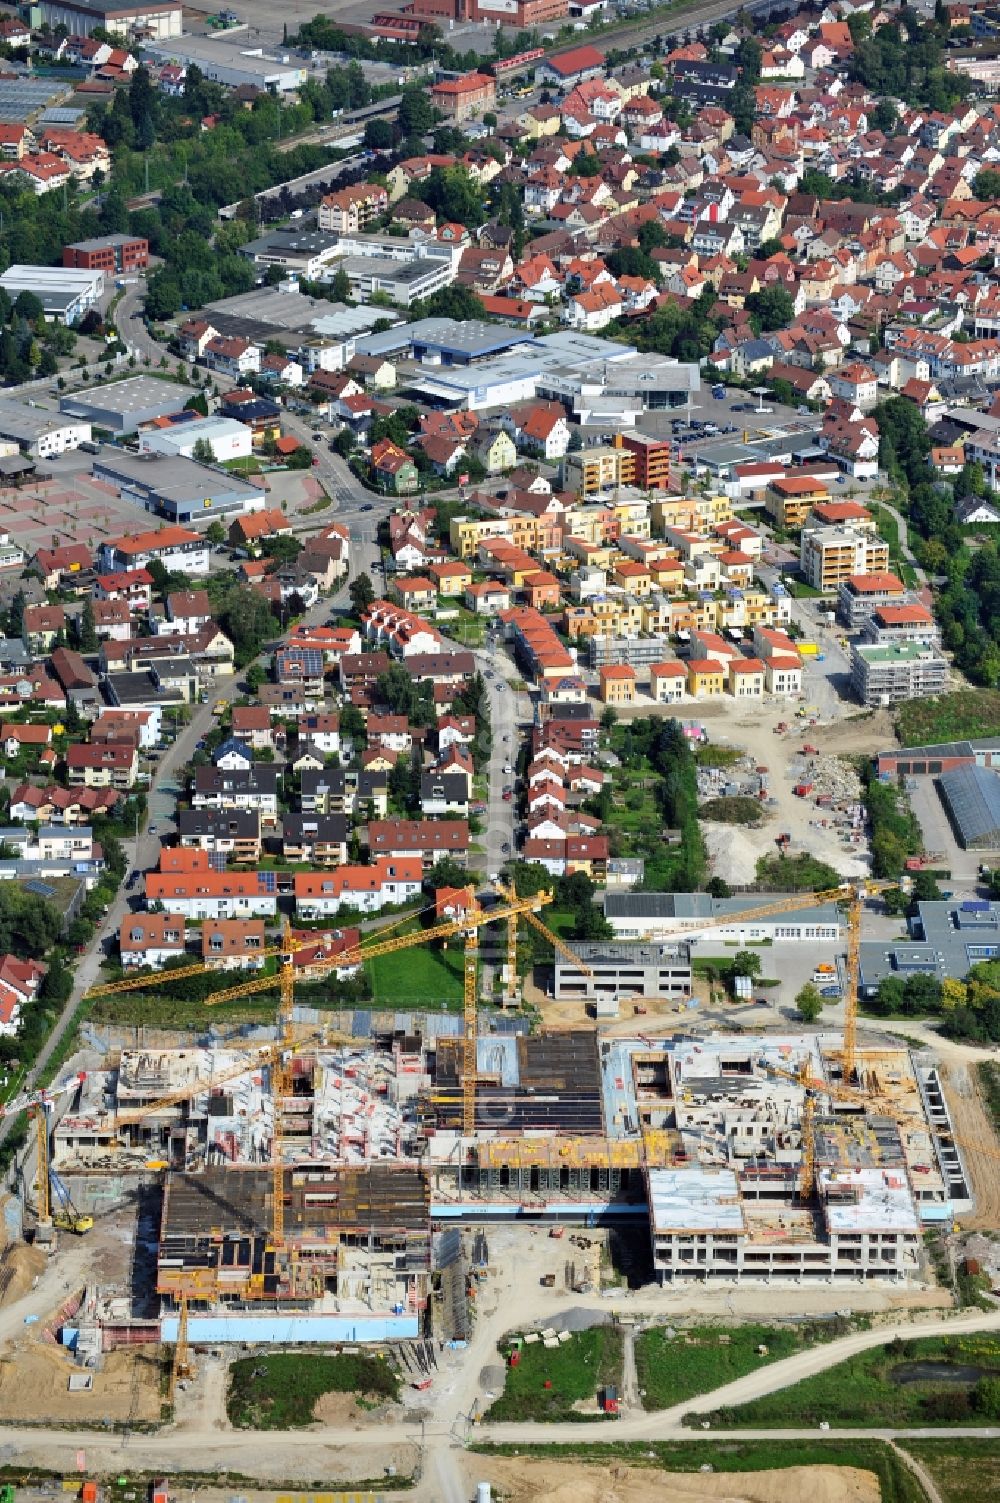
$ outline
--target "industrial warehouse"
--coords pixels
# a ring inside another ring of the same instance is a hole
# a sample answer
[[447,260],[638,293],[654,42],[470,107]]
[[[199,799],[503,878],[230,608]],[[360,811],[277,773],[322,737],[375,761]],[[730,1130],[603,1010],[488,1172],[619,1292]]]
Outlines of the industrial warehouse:
[[[484,1035],[476,1041],[475,1127],[463,1131],[463,1039],[392,1034],[356,1047],[333,1045],[307,1032],[280,1057],[278,1048],[123,1051],[111,1069],[79,1080],[51,1140],[53,1174],[75,1194],[76,1176],[164,1176],[154,1279],[159,1313],[138,1326],[174,1340],[182,1311],[192,1340],[325,1342],[400,1339],[420,1335],[431,1312],[436,1240],[451,1227],[492,1223],[646,1227],[656,1280],[780,1277],[899,1281],[918,1276],[923,1226],[947,1222],[970,1201],[969,1189],[936,1072],[901,1049],[857,1050],[853,1072],[845,1076],[842,1035],[610,1038],[588,1031]],[[96,1290],[89,1319],[100,1325],[105,1306]]]

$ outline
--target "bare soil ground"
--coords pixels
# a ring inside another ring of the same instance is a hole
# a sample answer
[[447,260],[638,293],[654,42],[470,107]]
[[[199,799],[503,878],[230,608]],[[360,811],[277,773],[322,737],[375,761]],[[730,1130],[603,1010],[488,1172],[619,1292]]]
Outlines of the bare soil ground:
[[41,1339],[13,1344],[0,1361],[0,1411],[6,1422],[21,1420],[57,1423],[97,1423],[106,1419],[143,1421],[160,1420],[160,1352],[158,1347],[123,1349],[105,1354],[102,1368],[94,1373],[93,1387],[89,1392],[69,1393],[69,1377],[82,1371],[61,1348]]
[[466,1469],[480,1480],[486,1476],[510,1503],[706,1503],[798,1503],[807,1496],[814,1503],[880,1503],[880,1485],[874,1474],[858,1469],[822,1465],[746,1473],[671,1473],[622,1465],[590,1465],[576,1461],[570,1463],[469,1457]]
[[339,1429],[350,1427],[357,1429],[369,1428],[374,1424],[381,1423],[385,1415],[385,1409],[369,1410],[359,1406],[356,1396],[350,1393],[330,1392],[320,1397],[315,1404],[313,1412],[315,1419],[327,1427]]
[[971,1177],[976,1206],[974,1213],[961,1216],[963,1229],[1000,1230],[1000,1146],[980,1097],[973,1073],[965,1063],[955,1062],[945,1066],[945,1093],[951,1112],[961,1153]]
[[[804,743],[816,747],[821,757],[866,756],[897,742],[888,711],[812,724],[796,717],[794,705],[765,703],[750,718],[745,711],[723,700],[683,707],[684,718],[699,719],[706,727],[712,744],[740,749],[758,765],[769,768],[769,792],[777,803],[765,806],[766,818],[759,827],[749,828],[705,824],[704,830],[714,873],[739,886],[753,881],[758,857],[775,853],[774,839],[781,832],[791,836],[790,854],[806,852],[828,863],[844,876],[862,875],[868,870],[866,845],[844,846],[839,828],[823,828],[820,822],[826,815],[811,798],[801,799],[792,794],[795,761],[800,775],[805,764],[799,756]],[[620,716],[624,720],[657,712],[645,699]],[[784,733],[776,730],[781,722],[789,727]]]
[[12,1303],[27,1293],[36,1277],[40,1277],[47,1265],[46,1255],[39,1249],[20,1243],[9,1243],[0,1254],[0,1306]]

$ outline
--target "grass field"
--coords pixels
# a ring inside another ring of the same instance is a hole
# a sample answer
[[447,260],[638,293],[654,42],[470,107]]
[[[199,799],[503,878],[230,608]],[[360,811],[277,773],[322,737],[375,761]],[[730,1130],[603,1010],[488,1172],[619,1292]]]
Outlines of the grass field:
[[758,825],[764,819],[764,812],[760,803],[757,799],[744,796],[720,796],[710,799],[699,807],[699,817],[707,820],[746,826]]
[[579,1402],[593,1401],[599,1388],[608,1382],[620,1387],[622,1370],[622,1338],[620,1329],[612,1326],[599,1326],[573,1335],[571,1340],[551,1350],[539,1343],[523,1347],[518,1367],[508,1367],[504,1392],[493,1404],[487,1414],[490,1421],[551,1421],[599,1418],[596,1413],[582,1414],[572,1406]]
[[982,1061],[975,1066],[980,1090],[995,1130],[1000,1131],[1000,1066],[994,1061]]
[[1000,1494],[1000,1441],[965,1437],[961,1439],[920,1440],[906,1441],[905,1448],[930,1474],[938,1488],[944,1503],[992,1503]]
[[[662,1328],[644,1331],[636,1337],[635,1356],[638,1384],[644,1394],[643,1405],[648,1410],[664,1409],[729,1382],[790,1355],[815,1342],[815,1329],[777,1328],[754,1324],[732,1328],[724,1332],[712,1327],[699,1327],[680,1331],[671,1338]],[[767,1347],[767,1355],[758,1355],[758,1346]]]
[[540,915],[545,926],[561,937],[570,937],[576,924],[576,915],[575,911],[558,909],[549,906],[541,910]]
[[626,854],[636,854],[640,837],[648,837],[651,831],[658,831],[663,824],[654,790],[659,780],[655,772],[647,764],[640,770],[619,770],[615,775],[614,798],[606,828],[617,828],[625,835]]
[[985,737],[995,734],[1000,718],[1000,690],[980,689],[963,689],[937,698],[909,701],[898,706],[896,718],[897,733],[903,747],[940,743],[958,739]]
[[718,768],[731,766],[738,762],[743,754],[739,749],[707,744],[696,748],[694,752],[695,760],[698,766]]
[[422,946],[374,957],[366,963],[366,971],[370,979],[373,1001],[378,1005],[421,1008],[438,1007],[443,1003],[450,1009],[462,1006],[464,986],[464,963],[462,942],[458,940],[445,949]]
[[619,1462],[672,1472],[697,1472],[705,1464],[718,1473],[750,1472],[819,1465],[852,1467],[873,1472],[880,1484],[881,1503],[927,1503],[923,1489],[888,1445],[878,1441],[826,1441],[819,1437],[802,1441],[729,1441],[714,1438],[709,1442],[678,1442],[596,1443],[545,1446],[473,1445],[469,1449],[483,1454],[533,1456],[552,1461],[578,1461],[584,1465],[607,1466]]
[[91,1004],[90,1018],[99,1023],[116,1023],[125,1026],[150,1025],[164,1027],[201,1027],[228,1022],[274,1022],[278,985],[276,979],[274,992],[231,1001],[208,1009],[203,1001],[170,998],[165,992],[148,993],[138,992],[113,995],[97,999]]
[[[711,1418],[718,1427],[813,1425],[825,1420],[833,1426],[906,1426],[990,1423],[991,1419],[977,1402],[977,1379],[1000,1377],[1000,1336],[987,1333],[959,1337],[898,1340],[855,1356],[793,1386],[750,1403],[717,1411]],[[928,1363],[934,1371],[919,1372]]]
[[314,1422],[313,1410],[318,1399],[330,1392],[354,1393],[367,1399],[393,1401],[398,1398],[399,1384],[389,1363],[381,1359],[360,1355],[324,1355],[311,1353],[304,1354],[278,1354],[239,1360],[231,1367],[227,1406],[230,1422],[237,1428],[278,1430],[309,1425]]
[[786,579],[785,583],[789,592],[794,598],[807,599],[820,598],[825,592],[811,585],[803,578],[793,576]]

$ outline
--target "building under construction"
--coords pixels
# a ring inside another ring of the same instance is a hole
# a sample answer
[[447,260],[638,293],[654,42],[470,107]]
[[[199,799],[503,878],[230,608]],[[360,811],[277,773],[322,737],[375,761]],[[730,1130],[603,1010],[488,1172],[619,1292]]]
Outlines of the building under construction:
[[88,1078],[53,1134],[59,1172],[144,1166],[166,1169],[156,1273],[166,1340],[184,1303],[198,1340],[362,1340],[418,1334],[428,1297],[433,1229],[490,1222],[647,1223],[657,1278],[905,1278],[919,1273],[922,1224],[948,1221],[970,1201],[964,1170],[936,1073],[901,1049],[857,1051],[856,1074],[845,1082],[841,1036],[714,1036],[681,1039],[605,1038],[590,1030],[478,1038],[475,1132],[462,1131],[462,1039],[393,1033],[362,1048],[307,1040],[284,1060],[276,1135],[273,1066],[261,1050],[126,1051],[107,1074]]
[[417,1317],[426,1305],[430,1264],[430,1217],[428,1177],[416,1165],[398,1162],[356,1168],[316,1163],[283,1169],[284,1227],[280,1247],[272,1237],[274,1178],[270,1169],[227,1166],[168,1176],[164,1192],[156,1288],[172,1308],[184,1298],[223,1319],[247,1311],[347,1318],[363,1324],[377,1311]]

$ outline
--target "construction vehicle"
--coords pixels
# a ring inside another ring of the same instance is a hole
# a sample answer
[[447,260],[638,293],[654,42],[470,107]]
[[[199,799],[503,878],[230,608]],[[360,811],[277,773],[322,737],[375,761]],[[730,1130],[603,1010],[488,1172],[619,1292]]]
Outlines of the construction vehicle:
[[82,1214],[77,1210],[67,1186],[55,1170],[50,1167],[49,1172],[50,1183],[61,1208],[53,1213],[53,1223],[57,1229],[68,1230],[78,1235],[84,1235],[93,1229],[94,1218],[88,1214]]
[[170,1395],[172,1400],[179,1381],[193,1379],[196,1375],[188,1343],[188,1295],[183,1291],[180,1296],[180,1302],[177,1337],[171,1370]]
[[[78,1235],[87,1234],[94,1226],[93,1216],[79,1213],[72,1200],[68,1188],[52,1167],[50,1154],[47,1109],[43,1102],[33,1106],[32,1113],[35,1121],[37,1150],[36,1173],[37,1218],[35,1240],[40,1246],[51,1245],[55,1229],[71,1231]],[[53,1209],[53,1192],[59,1208]]]

